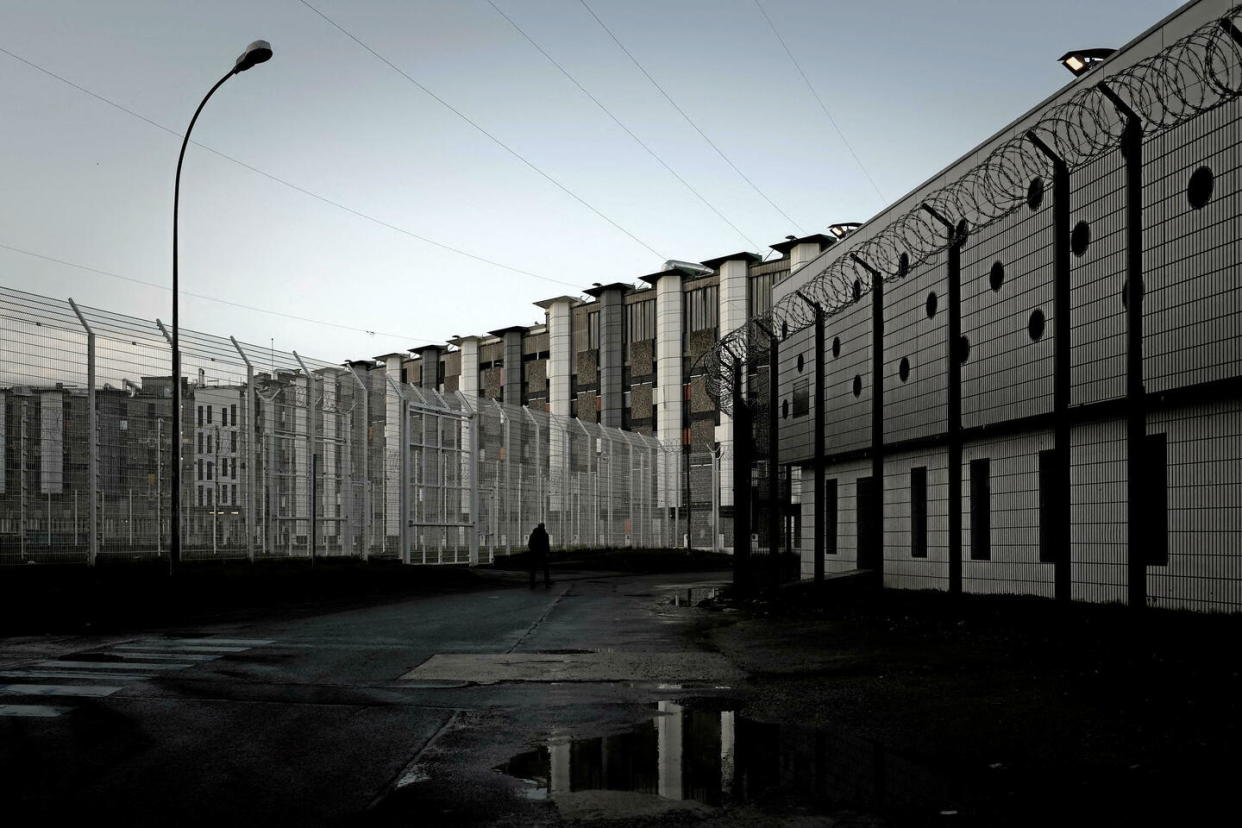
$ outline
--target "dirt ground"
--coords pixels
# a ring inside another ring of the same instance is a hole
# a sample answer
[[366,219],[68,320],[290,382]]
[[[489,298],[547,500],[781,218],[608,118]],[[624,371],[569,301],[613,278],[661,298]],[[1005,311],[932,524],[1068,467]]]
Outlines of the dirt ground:
[[[1047,600],[868,590],[827,596],[798,591],[741,604],[716,603],[695,629],[700,643],[723,654],[751,674],[743,714],[760,721],[831,734],[823,748],[831,756],[833,745],[866,746],[889,759],[843,759],[881,767],[884,780],[868,782],[869,803],[836,802],[881,812],[894,824],[1017,825],[1140,825],[1215,824],[1231,808],[1242,762],[1238,745],[1242,730],[1242,616],[1213,616],[1077,604],[1061,606]],[[945,786],[938,809],[928,795],[929,779]],[[831,777],[819,789],[833,798]]]

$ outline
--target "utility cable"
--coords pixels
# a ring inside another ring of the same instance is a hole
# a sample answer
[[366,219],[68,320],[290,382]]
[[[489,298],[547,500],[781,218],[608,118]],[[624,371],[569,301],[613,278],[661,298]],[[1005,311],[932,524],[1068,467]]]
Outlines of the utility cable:
[[801,233],[805,232],[798,223],[770,199],[766,193],[738,168],[736,164],[718,147],[674,100],[664,88],[659,84],[594,11],[585,0],[579,0],[579,2],[639,70],[681,116],[742,179],[774,209],[779,213],[796,229]]
[[[502,263],[488,258],[421,235],[373,216],[300,186],[192,139],[191,144],[274,182],[362,219],[430,245],[504,270],[548,282],[578,288],[577,284],[557,279]],[[110,99],[0,46],[0,52],[99,101],[180,139],[184,134]]]
[[[413,337],[405,335],[364,329],[272,310],[184,290],[179,290],[181,294],[199,299],[247,310],[293,320],[371,335],[380,335],[392,338],[434,343],[442,340]],[[65,266],[170,292],[170,286],[144,280],[35,252],[0,242],[0,248],[30,257]]]
[[882,205],[888,204],[888,200],[866,168],[814,87],[759,0],[753,0],[756,6],[774,34],[787,55],[834,130],[852,157],[879,197]]
[[514,149],[494,135],[453,105],[414,78],[306,0],[298,0],[301,4],[312,11],[355,43],[408,81],[522,163],[661,260],[667,258],[633,233],[608,216]]
[[553,57],[492,0],[487,0],[494,10],[502,17],[524,38],[619,127],[678,181],[750,245],[752,249],[758,250],[762,247],[748,236],[678,173],[659,155],[612,112],[593,94],[588,90],[560,63]]

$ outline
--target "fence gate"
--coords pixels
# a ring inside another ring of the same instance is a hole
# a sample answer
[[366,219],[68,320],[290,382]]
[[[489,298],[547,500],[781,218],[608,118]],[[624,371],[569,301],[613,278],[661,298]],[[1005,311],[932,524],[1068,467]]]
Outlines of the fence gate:
[[413,564],[491,563],[490,552],[480,560],[478,528],[479,501],[477,489],[477,414],[460,395],[445,396],[430,390],[407,386],[403,390],[404,429],[400,494],[403,520],[401,546],[403,560]]

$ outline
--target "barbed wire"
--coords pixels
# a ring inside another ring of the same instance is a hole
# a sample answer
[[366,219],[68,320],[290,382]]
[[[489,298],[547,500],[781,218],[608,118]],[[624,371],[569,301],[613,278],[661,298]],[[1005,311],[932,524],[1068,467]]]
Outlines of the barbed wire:
[[[708,389],[725,413],[732,412],[734,365],[750,366],[766,360],[771,336],[782,338],[815,324],[812,303],[820,305],[826,317],[837,314],[871,291],[874,272],[886,282],[903,279],[913,268],[931,261],[968,233],[982,229],[1015,212],[1027,202],[1029,191],[1053,176],[1052,161],[1027,138],[1033,132],[1074,171],[1119,146],[1126,122],[1096,82],[1049,109],[1037,123],[994,148],[982,162],[954,181],[923,196],[916,205],[869,238],[839,242],[839,254],[794,293],[726,335],[694,365],[693,374],[704,374]],[[1235,5],[1223,17],[1216,18],[1153,55],[1100,79],[1141,118],[1145,137],[1167,131],[1242,95],[1242,5]]]

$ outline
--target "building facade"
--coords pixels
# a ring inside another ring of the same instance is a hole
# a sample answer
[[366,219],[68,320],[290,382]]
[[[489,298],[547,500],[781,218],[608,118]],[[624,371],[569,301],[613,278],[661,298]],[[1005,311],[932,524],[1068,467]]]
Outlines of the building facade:
[[[970,593],[1017,593],[1086,601],[1216,610],[1242,609],[1242,265],[1242,153],[1239,9],[1207,0],[1182,8],[777,285],[769,323],[789,330],[780,347],[780,461],[802,470],[802,577],[858,568],[879,570],[886,586]],[[815,319],[795,291],[820,300],[823,310],[823,364],[816,360]],[[822,406],[825,421],[817,436],[814,413]]]
[[[656,436],[668,451],[669,472],[660,476],[659,504],[679,521],[681,542],[700,548],[727,547],[732,544],[733,491],[731,481],[733,433],[731,419],[720,411],[698,366],[723,333],[770,308],[773,283],[809,262],[836,239],[820,234],[779,241],[766,259],[753,252],[740,252],[698,262],[671,263],[663,270],[637,277],[634,283],[595,284],[578,296],[557,296],[534,303],[546,314],[544,324],[501,328],[484,334],[455,337],[444,346],[432,345],[375,358],[391,378],[425,389],[511,403],[610,428]],[[585,463],[567,448],[553,445],[553,463]],[[759,387],[767,387],[767,366],[756,368],[752,380]]]

